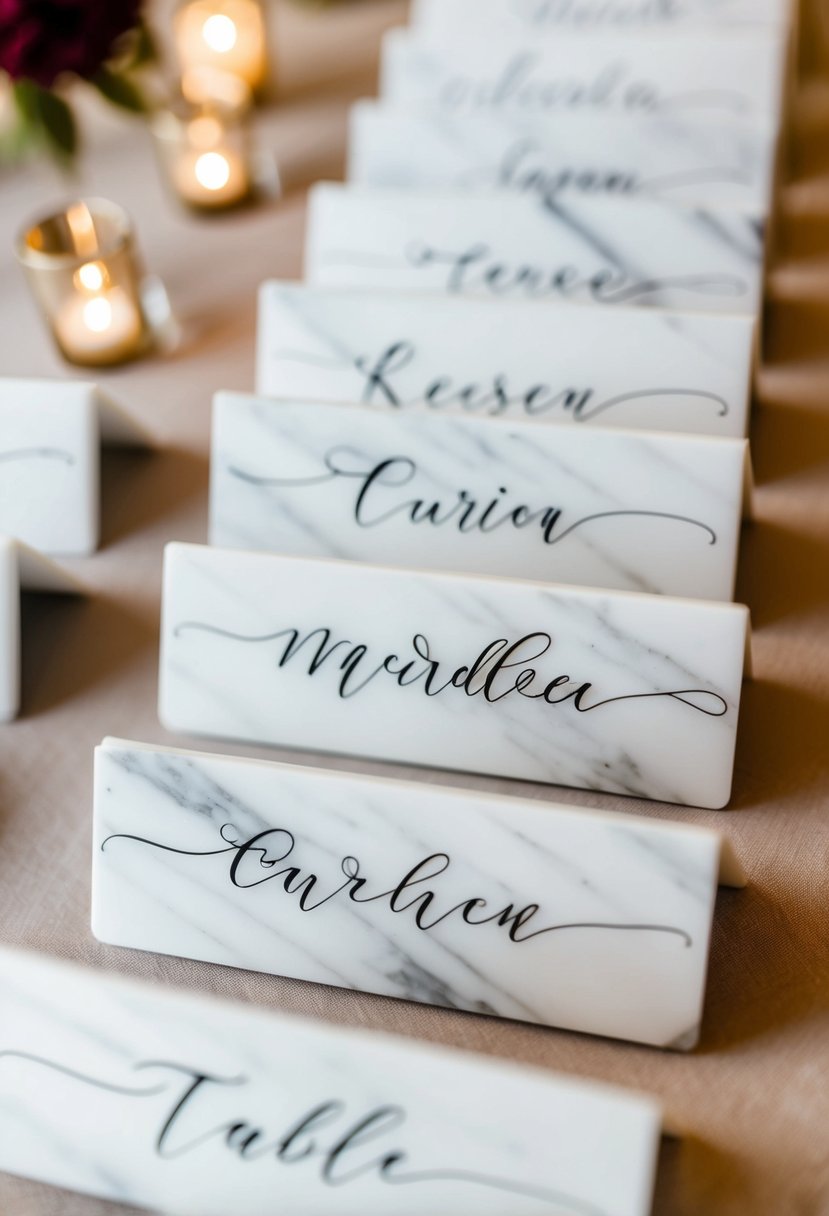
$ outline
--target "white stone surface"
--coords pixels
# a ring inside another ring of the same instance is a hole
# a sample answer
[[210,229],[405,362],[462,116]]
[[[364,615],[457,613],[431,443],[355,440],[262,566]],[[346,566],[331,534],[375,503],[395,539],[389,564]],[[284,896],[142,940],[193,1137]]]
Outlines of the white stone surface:
[[267,282],[260,292],[257,385],[263,395],[330,402],[351,402],[404,412],[422,407],[437,413],[576,426],[681,432],[743,438],[747,433],[755,327],[752,318],[726,315],[674,314],[635,308],[574,308],[554,302],[540,309],[528,301],[446,296],[430,298],[426,308],[420,294],[314,288],[292,283]]
[[99,534],[99,454],[101,442],[123,445],[147,445],[150,439],[140,424],[90,383],[76,381],[0,378],[0,530],[47,554],[84,557],[97,549]]
[[385,36],[382,55],[380,96],[401,106],[434,105],[457,114],[510,110],[560,121],[572,112],[689,115],[718,120],[741,119],[779,125],[789,64],[788,41],[773,30],[727,36],[642,34],[622,40],[613,33],[542,37],[536,33],[492,37],[477,22],[463,38],[430,37],[421,30],[394,29]]
[[41,591],[52,593],[78,593],[82,588],[66,572],[43,555],[11,537],[0,535],[0,724],[16,717],[20,704],[21,629],[20,594],[22,590]]
[[747,441],[546,426],[536,423],[372,410],[366,407],[275,400],[222,392],[214,398],[211,458],[210,543],[221,547],[271,551],[291,556],[333,558],[374,564],[480,574],[717,600],[733,599],[747,453]]
[[575,113],[558,122],[510,111],[458,116],[434,106],[411,109],[365,100],[351,108],[348,177],[353,184],[381,189],[503,191],[543,199],[573,192],[623,199],[641,194],[655,195],[675,203],[738,207],[764,215],[770,210],[774,181],[776,136],[773,127],[738,120],[714,121],[675,116]]
[[721,32],[742,32],[766,25],[786,28],[792,19],[792,0],[412,0],[410,20],[420,32],[451,40],[467,34],[470,29],[483,30],[495,35],[557,36],[562,33],[582,32],[591,35],[596,32],[640,35],[644,33],[693,32],[715,35]]
[[298,1216],[421,1216],[425,1211],[461,1216],[636,1216],[648,1216],[661,1128],[657,1103],[619,1090],[365,1032],[343,1029],[112,977],[0,947],[0,1169],[68,1188],[180,1216],[272,1216],[275,1210]]
[[610,791],[717,809],[730,797],[738,713],[749,622],[745,607],[455,575],[441,575],[174,544],[166,549],[161,650],[160,717],[169,730]]
[[109,738],[96,751],[92,928],[108,944],[181,956],[436,1005],[687,1050],[698,1041],[722,841],[716,833],[665,823],[277,764],[164,749]]
[[761,221],[746,212],[679,207],[643,196],[619,199],[573,193],[546,200],[508,194],[405,193],[326,183],[316,186],[311,193],[306,250],[306,277],[314,286],[360,288],[589,304],[610,309],[621,305],[759,316],[764,276],[764,241]]

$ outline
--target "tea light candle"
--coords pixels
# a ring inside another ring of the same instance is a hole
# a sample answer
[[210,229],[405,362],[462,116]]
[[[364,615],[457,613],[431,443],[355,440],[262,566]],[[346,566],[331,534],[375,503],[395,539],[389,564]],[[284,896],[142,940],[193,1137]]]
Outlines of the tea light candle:
[[211,96],[211,72],[230,74],[242,79],[253,91],[261,87],[267,75],[266,28],[262,7],[258,0],[188,0],[179,7],[175,20],[175,40],[182,73],[182,90],[191,101],[209,100]]
[[164,165],[172,187],[181,200],[190,206],[205,210],[217,210],[231,207],[243,201],[251,194],[253,185],[247,134],[243,113],[238,110],[226,110],[220,107],[210,111],[186,108],[178,114],[171,110],[157,117],[154,129]]
[[61,352],[68,361],[83,366],[103,366],[121,363],[140,355],[149,344],[150,334],[142,308],[131,225],[124,211],[105,200],[81,201],[31,227],[19,239],[17,253]]
[[75,275],[76,291],[55,314],[53,324],[58,342],[63,350],[70,351],[77,361],[86,363],[107,362],[120,362],[134,352],[142,337],[143,322],[139,309],[122,288],[109,285],[109,277],[102,262],[90,262],[81,266]]

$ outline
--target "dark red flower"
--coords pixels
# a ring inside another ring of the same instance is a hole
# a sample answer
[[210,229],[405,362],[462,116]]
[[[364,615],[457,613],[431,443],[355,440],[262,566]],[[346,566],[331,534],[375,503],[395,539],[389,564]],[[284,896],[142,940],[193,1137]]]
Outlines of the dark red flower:
[[61,73],[69,72],[85,78],[91,77],[111,54],[114,40],[137,24],[142,0],[0,0],[0,68],[14,80],[29,79],[49,88]]

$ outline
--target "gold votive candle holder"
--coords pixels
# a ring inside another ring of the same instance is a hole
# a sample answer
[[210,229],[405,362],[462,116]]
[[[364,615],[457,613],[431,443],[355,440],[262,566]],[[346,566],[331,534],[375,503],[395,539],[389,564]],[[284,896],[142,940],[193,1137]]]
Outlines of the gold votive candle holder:
[[183,99],[177,105],[156,115],[153,122],[153,131],[165,179],[176,197],[188,207],[201,212],[223,211],[246,203],[259,191],[259,166],[253,147],[246,105],[194,105]]
[[263,6],[260,0],[185,0],[177,8],[174,19],[174,38],[181,71],[183,93],[192,101],[212,100],[214,96],[211,80],[213,73],[231,74],[242,80],[255,93],[265,85],[268,71],[267,26]]
[[60,351],[68,362],[82,366],[97,367],[117,365],[139,357],[153,345],[153,333],[142,299],[142,277],[136,252],[134,229],[124,209],[104,199],[79,200],[25,228],[18,237],[16,252],[33,294]]

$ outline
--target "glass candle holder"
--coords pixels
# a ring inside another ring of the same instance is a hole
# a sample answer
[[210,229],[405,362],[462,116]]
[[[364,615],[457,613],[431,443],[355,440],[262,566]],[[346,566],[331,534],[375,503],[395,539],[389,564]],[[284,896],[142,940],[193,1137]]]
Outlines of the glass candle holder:
[[183,101],[178,107],[158,113],[152,126],[165,177],[177,197],[189,207],[203,211],[225,210],[247,202],[256,191],[256,168],[245,107],[239,106],[196,106]]
[[74,202],[64,210],[45,218],[22,231],[15,250],[36,300],[64,358],[75,365],[97,367],[119,364],[138,357],[152,345],[153,335],[142,302],[142,290],[132,225],[126,213],[115,204],[101,199]]
[[266,81],[268,67],[266,22],[261,0],[186,0],[178,6],[174,21],[174,36],[181,70],[183,94],[191,101],[213,100],[215,94],[212,87],[217,73],[231,74],[241,79],[253,91],[260,90]]

